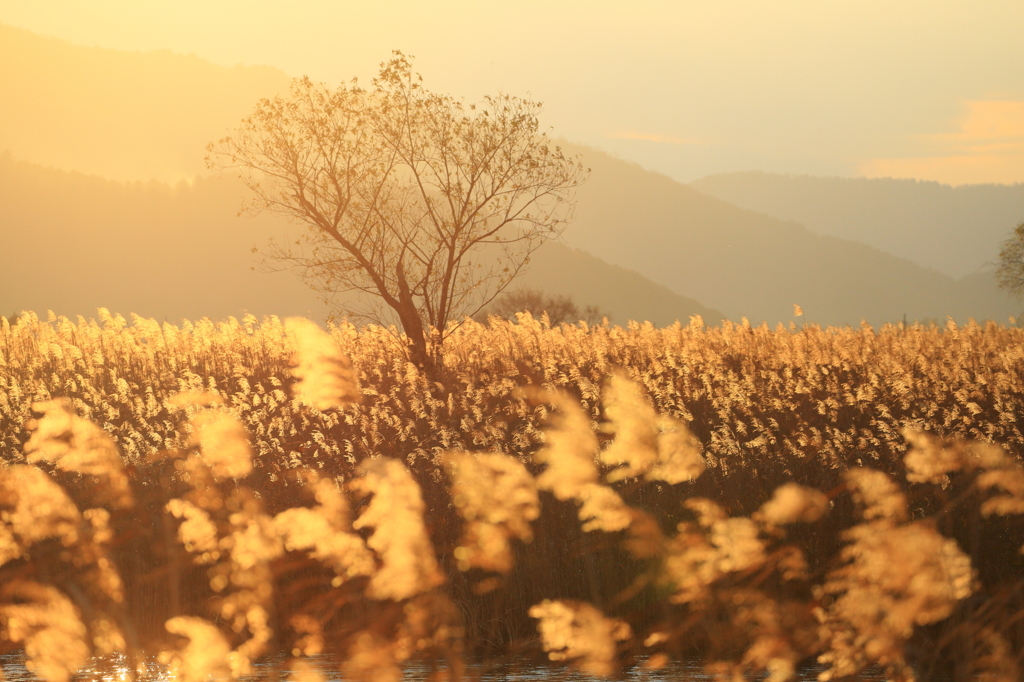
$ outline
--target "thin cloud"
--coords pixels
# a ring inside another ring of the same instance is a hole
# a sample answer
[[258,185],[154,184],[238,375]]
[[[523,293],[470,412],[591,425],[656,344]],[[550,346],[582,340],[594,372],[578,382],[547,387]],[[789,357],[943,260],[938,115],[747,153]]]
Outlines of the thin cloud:
[[967,102],[965,114],[955,122],[959,129],[954,132],[924,135],[919,138],[924,148],[932,153],[910,158],[872,159],[860,165],[861,174],[870,177],[905,177],[937,181],[953,185],[981,183],[1024,183],[1024,101],[985,100]]

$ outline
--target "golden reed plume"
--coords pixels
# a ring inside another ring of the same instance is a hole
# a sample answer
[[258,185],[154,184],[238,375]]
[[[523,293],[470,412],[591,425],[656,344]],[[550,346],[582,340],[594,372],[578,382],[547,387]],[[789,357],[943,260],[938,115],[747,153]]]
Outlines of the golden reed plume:
[[[547,329],[530,319],[460,327],[443,359],[452,368],[452,386],[431,385],[396,352],[386,330],[319,326],[299,319],[166,325],[102,313],[101,323],[26,317],[0,326],[0,419],[18,426],[0,439],[0,640],[23,649],[32,672],[45,679],[68,681],[94,656],[143,653],[133,616],[154,583],[179,590],[161,610],[160,657],[173,679],[239,678],[252,674],[256,662],[278,652],[290,657],[291,680],[325,680],[320,666],[302,657],[334,656],[347,678],[397,682],[407,661],[419,657],[459,678],[462,653],[478,645],[465,636],[520,627],[483,618],[488,612],[535,619],[538,641],[550,660],[569,662],[590,675],[608,676],[636,663],[652,670],[691,656],[722,679],[792,680],[809,660],[825,665],[822,681],[860,675],[874,665],[895,681],[915,679],[927,654],[942,665],[953,658],[975,679],[1015,680],[1022,643],[1014,629],[1021,578],[1003,573],[963,528],[1004,529],[1016,553],[1024,507],[1024,470],[1013,450],[1024,442],[1015,419],[1024,385],[1011,369],[1024,359],[1019,331],[991,326],[900,330],[770,330],[747,325]],[[549,557],[569,578],[535,579]],[[131,572],[142,549],[154,577]]]

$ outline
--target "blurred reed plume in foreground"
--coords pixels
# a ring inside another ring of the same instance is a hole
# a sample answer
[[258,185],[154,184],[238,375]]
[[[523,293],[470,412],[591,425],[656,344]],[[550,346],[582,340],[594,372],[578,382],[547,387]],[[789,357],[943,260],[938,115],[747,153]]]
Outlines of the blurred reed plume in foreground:
[[408,661],[424,660],[440,680],[474,676],[470,662],[512,654],[569,663],[588,674],[612,677],[628,667],[662,668],[674,661],[699,661],[720,679],[791,680],[816,661],[823,681],[882,673],[892,680],[1017,680],[1024,650],[1024,473],[1019,456],[1024,370],[1021,331],[997,326],[775,330],[728,324],[709,330],[696,318],[688,327],[548,327],[525,316],[518,323],[466,324],[453,335],[440,383],[430,382],[408,363],[396,336],[384,329],[321,328],[303,319],[169,325],[101,313],[101,323],[24,315],[14,326],[0,319],[0,640],[6,650],[23,649],[33,671],[44,679],[67,681],[94,656],[122,653],[136,671],[156,654],[177,680],[251,675],[256,662],[284,655],[296,681],[323,679],[307,656],[338,659],[344,678],[396,682]]

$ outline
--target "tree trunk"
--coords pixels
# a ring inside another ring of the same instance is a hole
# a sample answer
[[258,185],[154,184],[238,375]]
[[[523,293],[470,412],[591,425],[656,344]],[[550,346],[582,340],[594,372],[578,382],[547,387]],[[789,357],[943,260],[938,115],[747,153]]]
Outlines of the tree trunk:
[[397,312],[404,331],[409,340],[410,359],[431,381],[435,380],[440,372],[440,364],[434,356],[431,346],[428,342],[427,333],[408,286],[404,271],[404,267],[400,259],[396,269],[399,291]]

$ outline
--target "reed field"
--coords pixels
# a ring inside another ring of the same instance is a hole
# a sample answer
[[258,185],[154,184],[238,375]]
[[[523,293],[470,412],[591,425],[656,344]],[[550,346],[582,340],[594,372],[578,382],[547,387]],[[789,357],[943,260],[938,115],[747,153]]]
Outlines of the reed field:
[[[308,320],[267,318],[168,324],[99,310],[99,320],[22,316],[13,324],[0,320],[0,653],[23,649],[31,669],[43,679],[65,682],[97,656],[122,655],[131,675],[159,664],[181,681],[246,677],[256,662],[284,656],[292,679],[314,682],[339,673],[346,679],[397,682],[409,661],[423,662],[437,681],[473,678],[490,661],[548,660],[599,677],[696,661],[722,680],[793,680],[817,664],[820,679],[1018,681],[1024,649],[1024,330],[998,325],[833,328],[706,325],[550,326],[543,320],[466,322],[447,339],[437,374],[429,379],[408,361],[403,337],[393,329],[332,324],[326,332]],[[322,670],[322,656],[339,662],[340,670]]]

